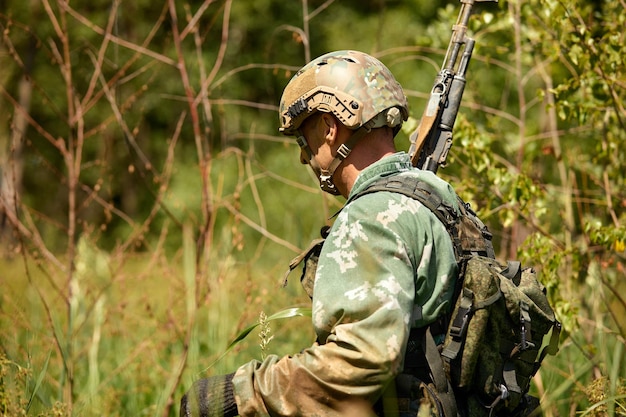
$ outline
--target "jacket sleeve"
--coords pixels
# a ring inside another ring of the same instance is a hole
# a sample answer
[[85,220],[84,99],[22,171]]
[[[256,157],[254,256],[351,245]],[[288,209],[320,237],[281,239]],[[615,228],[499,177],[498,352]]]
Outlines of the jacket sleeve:
[[365,196],[348,206],[340,213],[320,254],[313,296],[313,323],[319,342],[296,355],[282,358],[270,356],[263,362],[252,361],[238,369],[233,381],[239,411],[242,416],[371,416],[370,407],[381,395],[386,386],[402,369],[404,353],[412,320],[416,278],[420,260],[415,257],[432,237],[425,232],[408,246],[406,236],[418,233],[416,225],[398,220],[405,215],[415,219],[416,206],[412,204],[396,205],[400,198],[377,195]]

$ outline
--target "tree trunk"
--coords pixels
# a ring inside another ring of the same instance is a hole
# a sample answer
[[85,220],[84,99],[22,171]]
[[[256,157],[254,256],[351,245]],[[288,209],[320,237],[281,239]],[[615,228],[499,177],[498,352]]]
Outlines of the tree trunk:
[[18,103],[14,111],[13,119],[11,124],[8,143],[4,144],[0,149],[0,242],[5,244],[13,242],[14,238],[13,232],[15,229],[17,217],[17,209],[19,204],[23,173],[23,156],[24,138],[28,125],[26,115],[30,110],[32,87],[29,77],[25,75],[21,78],[18,88]]

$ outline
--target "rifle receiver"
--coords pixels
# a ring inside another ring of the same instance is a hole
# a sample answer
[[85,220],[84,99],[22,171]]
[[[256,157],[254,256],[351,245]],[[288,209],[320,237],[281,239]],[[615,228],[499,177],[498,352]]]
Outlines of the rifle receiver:
[[[469,65],[475,41],[467,36],[467,26],[471,13],[472,6],[476,2],[495,2],[499,0],[461,0],[462,6],[456,23],[452,28],[452,36],[444,60],[442,68],[436,78],[425,110],[417,128],[410,136],[411,145],[409,151],[412,164],[417,167],[435,172],[441,166],[445,166],[448,153],[452,144],[452,131],[460,105],[466,82],[465,76]],[[459,53],[463,52],[459,61]]]

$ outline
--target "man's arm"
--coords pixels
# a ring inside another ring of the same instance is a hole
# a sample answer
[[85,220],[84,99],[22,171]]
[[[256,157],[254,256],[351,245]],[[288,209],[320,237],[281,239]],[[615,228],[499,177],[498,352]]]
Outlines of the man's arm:
[[250,362],[239,369],[233,379],[239,411],[242,416],[264,415],[369,415],[373,404],[380,396],[387,385],[401,370],[413,307],[415,267],[406,250],[405,244],[394,229],[395,225],[379,217],[389,209],[387,195],[378,206],[367,198],[341,212],[327,239],[320,256],[313,300],[313,322],[320,342],[296,355],[282,358],[270,356],[263,362]]

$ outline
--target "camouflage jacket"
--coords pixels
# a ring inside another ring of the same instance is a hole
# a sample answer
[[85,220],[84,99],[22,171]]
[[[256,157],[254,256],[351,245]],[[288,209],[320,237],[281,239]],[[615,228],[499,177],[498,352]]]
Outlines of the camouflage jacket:
[[[236,400],[240,416],[371,416],[371,405],[381,396],[388,384],[401,371],[410,328],[423,326],[434,321],[442,310],[449,308],[457,272],[452,244],[445,228],[429,210],[416,200],[393,192],[376,192],[348,202],[337,217],[323,246],[316,274],[312,303],[312,322],[319,342],[297,354],[282,358],[270,355],[263,362],[253,361],[239,367],[233,380]],[[408,155],[401,152],[384,158],[362,171],[351,192],[352,197],[383,176],[396,175],[418,176],[437,190],[441,196],[458,209],[455,193],[448,184],[430,172],[417,170],[411,166]]]

